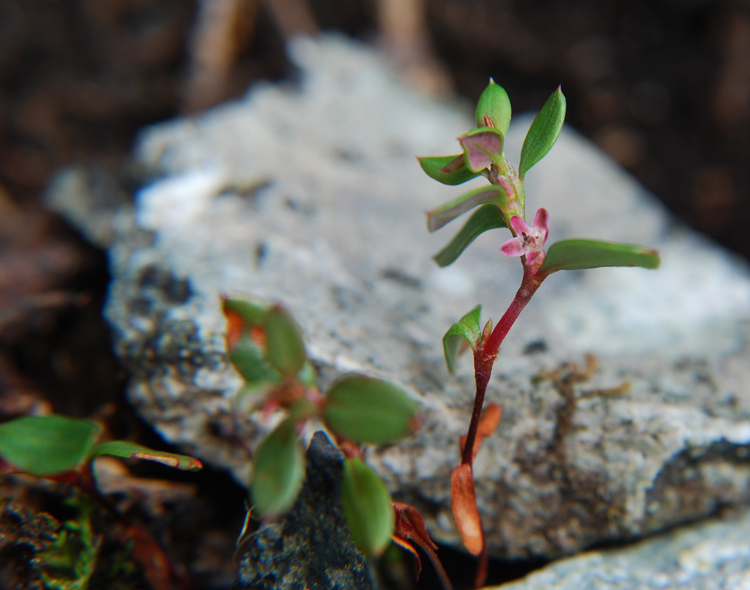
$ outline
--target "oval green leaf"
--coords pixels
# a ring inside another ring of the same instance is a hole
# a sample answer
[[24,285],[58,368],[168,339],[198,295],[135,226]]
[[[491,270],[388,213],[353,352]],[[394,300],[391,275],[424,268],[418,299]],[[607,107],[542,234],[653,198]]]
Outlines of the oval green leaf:
[[486,127],[479,127],[458,138],[458,139],[464,149],[464,155],[466,168],[475,173],[480,173],[492,163],[502,164],[503,143],[504,143],[503,135],[498,129]]
[[496,205],[492,204],[487,204],[479,208],[471,217],[446,247],[433,257],[439,267],[445,267],[453,263],[462,253],[478,236],[487,231],[493,229],[507,227],[502,214]]
[[395,516],[391,496],[384,484],[373,470],[356,457],[345,459],[342,483],[342,505],[350,532],[357,547],[368,557],[378,557],[388,545],[394,529]]
[[507,201],[505,193],[499,186],[492,185],[470,191],[451,201],[435,209],[426,212],[428,231],[433,232],[441,228],[451,221],[465,212],[477,206],[489,203],[492,203],[496,209],[507,209]]
[[262,323],[265,329],[266,347],[266,358],[283,376],[295,376],[303,367],[307,359],[301,330],[289,312],[277,305],[268,310]]
[[101,455],[110,455],[125,458],[154,461],[177,469],[195,471],[202,469],[203,465],[198,459],[188,456],[160,451],[154,450],[144,446],[127,441],[109,441],[98,445],[94,448],[91,458]]
[[484,118],[485,115],[489,117],[496,128],[505,136],[507,133],[511,119],[511,106],[509,98],[504,88],[496,84],[491,77],[489,83],[480,96],[477,104],[475,116],[477,127],[482,127],[486,125]]
[[47,416],[26,416],[0,424],[0,456],[20,472],[41,477],[50,476],[77,469],[87,460],[101,433],[101,427],[96,423],[89,420],[69,418],[57,415]]
[[252,327],[261,325],[264,317],[269,307],[260,299],[245,295],[233,295],[223,299],[223,307],[224,313],[231,312],[235,313],[241,317],[247,327]]
[[238,341],[235,345],[229,352],[229,360],[235,368],[240,374],[253,388],[258,387],[265,383],[276,383],[281,382],[281,377],[277,371],[265,360],[263,352],[248,336],[244,335]]
[[561,131],[566,113],[566,100],[559,86],[556,91],[552,94],[535,118],[526,136],[522,149],[519,167],[519,174],[522,179],[528,170],[545,156],[555,143]]
[[479,325],[479,321],[482,307],[480,304],[464,316],[457,323],[452,325],[446,333],[443,339],[444,353],[448,369],[450,373],[454,373],[456,368],[458,356],[462,345],[462,340],[467,342],[473,350],[480,340],[482,333]]
[[403,390],[393,384],[379,379],[354,374],[345,376],[334,383],[327,393],[323,414],[323,418],[332,431],[341,437],[360,443],[368,443],[381,444],[393,442],[409,434],[411,430],[418,406]]
[[658,252],[654,250],[639,246],[581,239],[572,239],[555,243],[550,247],[538,272],[547,275],[562,270],[579,270],[603,267],[622,267],[626,266],[653,269],[659,268],[660,260]]
[[302,486],[304,475],[304,454],[296,435],[293,419],[286,419],[263,441],[256,451],[253,460],[254,473],[250,489],[255,510],[262,515],[278,515],[289,509],[294,502]]
[[435,157],[419,157],[418,159],[421,167],[427,175],[443,184],[452,186],[461,184],[479,176],[479,173],[473,172],[464,166],[453,172],[441,172],[444,168],[459,158],[464,158],[463,154],[458,155]]

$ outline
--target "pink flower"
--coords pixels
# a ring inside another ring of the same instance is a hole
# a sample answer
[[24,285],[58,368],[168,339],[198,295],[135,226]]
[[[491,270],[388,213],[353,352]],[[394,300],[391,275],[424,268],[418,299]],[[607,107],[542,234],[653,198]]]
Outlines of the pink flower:
[[510,225],[517,236],[504,243],[501,247],[502,252],[508,256],[526,256],[526,266],[540,266],[544,259],[544,252],[543,248],[548,236],[548,213],[544,208],[540,208],[535,215],[533,227],[529,226],[520,216],[513,216],[510,221]]

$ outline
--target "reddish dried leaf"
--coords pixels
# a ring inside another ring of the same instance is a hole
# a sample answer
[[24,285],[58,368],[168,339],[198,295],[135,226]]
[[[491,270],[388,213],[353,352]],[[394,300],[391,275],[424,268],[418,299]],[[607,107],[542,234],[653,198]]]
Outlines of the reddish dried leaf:
[[477,434],[483,437],[491,435],[497,427],[500,421],[502,414],[502,408],[496,403],[490,403],[483,412],[478,427]]
[[417,509],[409,505],[398,502],[393,502],[393,505],[396,517],[395,524],[395,533],[402,538],[413,540],[427,551],[430,549],[434,551],[438,550],[437,546],[431,539],[424,523],[423,518]]
[[411,553],[415,558],[414,570],[417,580],[421,572],[421,561],[418,554],[410,543],[405,540],[408,539],[420,546],[430,559],[441,582],[443,590],[452,590],[452,585],[436,553],[438,547],[430,538],[422,517],[417,509],[409,505],[397,502],[392,502],[395,514],[395,534],[392,538],[394,542]]
[[224,313],[227,320],[227,333],[226,337],[227,349],[229,350],[233,349],[241,337],[244,326],[243,320],[239,314],[231,311],[225,310]]
[[471,464],[461,464],[454,469],[451,480],[452,509],[455,521],[463,542],[468,551],[474,555],[481,554],[483,543],[483,536],[480,517],[477,507]]
[[[500,421],[502,414],[502,408],[497,404],[492,402],[484,411],[479,423],[472,453],[472,458],[475,458],[481,446],[483,439],[487,436],[491,435],[497,427]],[[463,453],[467,437],[466,435],[462,435],[459,439],[461,454]]]

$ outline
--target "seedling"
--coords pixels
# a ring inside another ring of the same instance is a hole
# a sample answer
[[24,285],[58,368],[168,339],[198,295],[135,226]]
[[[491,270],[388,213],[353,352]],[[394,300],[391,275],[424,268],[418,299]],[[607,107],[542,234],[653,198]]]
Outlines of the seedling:
[[[77,516],[65,522],[47,549],[38,554],[40,574],[46,588],[86,590],[97,565],[101,546],[101,537],[93,532],[92,521],[97,512],[103,510],[118,519],[123,526],[122,538],[135,541],[133,556],[139,561],[147,578],[170,579],[169,562],[154,538],[140,526],[127,524],[122,517],[97,490],[92,468],[95,458],[102,455],[154,461],[182,470],[198,470],[202,468],[201,462],[193,457],[158,451],[127,441],[98,442],[102,435],[102,427],[94,421],[70,418],[58,415],[25,416],[0,424],[0,474],[23,474],[73,485],[74,491],[67,501],[77,510]],[[152,584],[155,588],[164,586],[164,582]],[[157,565],[163,565],[166,572],[161,571]]]
[[579,270],[610,266],[632,266],[654,269],[660,265],[657,251],[638,246],[583,239],[562,240],[545,249],[548,234],[549,216],[544,208],[537,209],[531,226],[526,221],[524,180],[527,172],[547,154],[558,138],[565,118],[566,101],[560,87],[551,95],[534,120],[525,138],[517,171],[506,158],[503,148],[511,117],[511,105],[506,91],[491,79],[478,101],[476,112],[476,127],[458,138],[464,153],[448,156],[419,158],[420,165],[428,176],[446,185],[457,185],[481,176],[489,180],[489,186],[470,191],[427,213],[427,229],[434,232],[470,209],[477,209],[460,231],[434,258],[441,268],[452,264],[473,240],[488,230],[504,228],[510,230],[512,237],[500,246],[501,251],[508,257],[520,257],[523,268],[521,284],[510,306],[494,327],[491,318],[482,329],[480,321],[481,306],[477,306],[449,328],[443,339],[444,352],[449,372],[455,372],[458,355],[466,346],[473,351],[476,389],[474,405],[467,435],[460,440],[461,464],[454,469],[451,481],[452,509],[458,530],[468,551],[480,557],[476,580],[477,588],[482,585],[486,576],[487,547],[476,502],[472,464],[482,439],[492,433],[500,420],[500,407],[493,403],[483,412],[485,393],[500,347],[517,318],[546,278],[560,270]]
[[308,420],[319,419],[334,438],[345,457],[342,486],[342,506],[351,535],[358,548],[368,557],[379,556],[393,539],[417,557],[416,570],[421,566],[411,542],[422,547],[447,581],[440,565],[434,557],[436,548],[427,534],[422,518],[414,508],[393,501],[384,483],[365,462],[360,444],[392,444],[408,435],[416,428],[418,405],[402,388],[380,379],[358,374],[342,375],[324,393],[318,388],[316,371],[307,356],[301,330],[289,312],[280,305],[270,305],[249,296],[234,296],[223,299],[223,309],[228,322],[227,345],[230,361],[246,382],[238,393],[238,404],[242,406],[247,398],[251,399],[251,409],[260,410],[267,415],[276,410],[284,411],[284,419],[260,444],[254,454],[250,494],[254,511],[264,519],[273,519],[291,508],[302,486],[305,472],[302,445],[298,437]]

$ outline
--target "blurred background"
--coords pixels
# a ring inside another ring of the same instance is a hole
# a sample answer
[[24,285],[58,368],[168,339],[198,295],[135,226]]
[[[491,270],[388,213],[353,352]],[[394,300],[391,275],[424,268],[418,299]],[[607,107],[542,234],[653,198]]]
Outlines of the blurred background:
[[[61,220],[43,211],[39,199],[50,176],[61,166],[84,163],[118,178],[121,186],[137,189],[139,180],[127,162],[134,139],[140,127],[174,117],[195,114],[218,103],[242,96],[253,81],[293,78],[295,74],[285,55],[284,41],[292,35],[333,29],[383,49],[409,82],[429,94],[448,97],[457,94],[475,101],[491,76],[508,90],[515,113],[538,109],[560,83],[568,99],[567,122],[606,151],[661,200],[679,219],[750,260],[750,2],[744,0],[293,0],[0,0],[0,418],[50,411],[109,419],[112,432],[158,446],[154,433],[123,409],[124,376],[110,351],[108,330],[100,314],[108,278],[105,254],[91,247]],[[241,518],[241,492],[237,492],[238,514],[212,515],[213,522]]]

